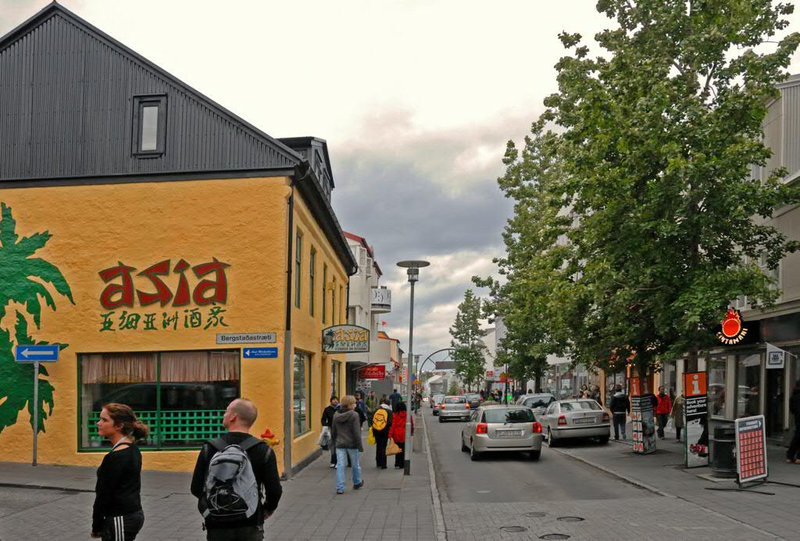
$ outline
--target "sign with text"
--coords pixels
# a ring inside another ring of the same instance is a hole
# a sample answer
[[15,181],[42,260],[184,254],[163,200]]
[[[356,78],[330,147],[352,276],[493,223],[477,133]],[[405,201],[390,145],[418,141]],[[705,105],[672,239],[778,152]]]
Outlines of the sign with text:
[[684,374],[683,386],[685,399],[684,410],[685,441],[684,450],[685,465],[689,468],[707,466],[709,461],[708,454],[708,413],[707,372],[689,372]]
[[278,358],[278,347],[265,347],[263,348],[243,348],[243,358]]
[[333,353],[357,353],[370,351],[370,333],[369,329],[354,325],[337,325],[323,329],[322,336],[322,348],[324,352]]
[[276,343],[276,333],[272,332],[266,333],[218,333],[216,336],[216,344],[232,344],[255,343]]
[[765,419],[764,415],[735,419],[737,471],[737,481],[740,485],[744,483],[766,479],[768,474],[767,469],[767,454],[765,430]]
[[653,405],[650,396],[633,396],[631,399],[631,408],[633,451],[640,454],[648,454],[656,451],[656,447],[655,433],[656,435]]
[[371,366],[367,366],[360,370],[360,374],[363,379],[385,379],[386,375],[386,367],[383,365],[373,365]]

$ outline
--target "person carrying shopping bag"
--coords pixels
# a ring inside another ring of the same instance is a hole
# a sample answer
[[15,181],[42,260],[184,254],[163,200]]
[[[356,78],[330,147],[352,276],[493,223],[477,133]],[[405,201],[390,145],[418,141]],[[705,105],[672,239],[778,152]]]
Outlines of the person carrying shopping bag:
[[393,414],[388,399],[384,399],[376,410],[372,417],[372,431],[376,444],[376,466],[380,469],[387,469],[387,457],[386,450],[390,432],[393,422]]
[[[398,402],[397,411],[393,413],[392,426],[390,430],[390,436],[396,445],[400,448],[400,452],[395,455],[395,468],[404,468],[405,442],[405,429],[407,413],[407,408],[405,402]],[[413,417],[412,415],[411,421],[412,435],[414,426]]]

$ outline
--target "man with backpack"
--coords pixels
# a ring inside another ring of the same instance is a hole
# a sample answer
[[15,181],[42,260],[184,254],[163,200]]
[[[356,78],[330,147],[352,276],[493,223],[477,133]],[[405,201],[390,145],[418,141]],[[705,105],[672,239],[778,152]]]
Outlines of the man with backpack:
[[374,412],[372,419],[372,429],[376,444],[376,464],[379,469],[387,469],[387,462],[386,449],[388,441],[390,429],[392,424],[392,410],[390,405],[388,399],[382,399],[380,407]]
[[198,508],[203,516],[208,541],[262,541],[264,537],[264,521],[275,511],[282,494],[275,453],[265,442],[250,435],[249,432],[257,417],[257,410],[254,404],[246,399],[236,399],[229,404],[223,418],[223,426],[229,431],[218,438],[205,443],[200,451],[191,483],[191,493],[198,498]]

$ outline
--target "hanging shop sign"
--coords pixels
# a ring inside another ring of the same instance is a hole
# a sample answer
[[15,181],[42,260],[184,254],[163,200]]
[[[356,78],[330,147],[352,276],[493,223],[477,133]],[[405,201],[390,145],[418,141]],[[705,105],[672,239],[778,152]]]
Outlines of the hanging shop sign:
[[227,303],[228,286],[226,270],[230,265],[214,258],[209,262],[193,265],[181,258],[174,266],[166,259],[137,272],[138,268],[120,262],[115,266],[101,270],[98,275],[106,285],[99,296],[99,302],[105,312],[100,314],[100,332],[159,331],[185,329],[203,329],[227,327],[224,318],[225,309],[218,305]]
[[765,429],[765,419],[763,415],[735,419],[737,474],[737,483],[741,485],[750,482],[766,480],[768,474],[767,467],[767,453]]
[[767,342],[766,344],[767,354],[765,369],[783,369],[785,366],[785,358],[787,353],[786,351]]
[[372,366],[367,366],[361,369],[360,374],[363,379],[370,380],[374,379],[379,380],[385,379],[386,375],[386,367],[383,365],[370,365]]
[[685,437],[684,451],[685,465],[690,468],[695,467],[707,466],[709,461],[708,456],[708,413],[707,372],[689,372],[684,374],[683,386],[684,392],[684,415]]
[[370,333],[369,329],[354,325],[336,325],[322,330],[322,348],[324,352],[333,353],[358,353],[370,351]]

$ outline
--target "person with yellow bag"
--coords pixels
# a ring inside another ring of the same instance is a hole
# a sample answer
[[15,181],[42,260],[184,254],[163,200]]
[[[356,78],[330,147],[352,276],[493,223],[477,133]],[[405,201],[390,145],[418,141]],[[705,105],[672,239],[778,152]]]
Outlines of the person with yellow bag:
[[386,451],[390,429],[392,425],[392,409],[389,403],[388,399],[382,399],[380,405],[375,411],[372,417],[372,422],[371,431],[375,441],[376,447],[376,460],[377,468],[382,469],[387,469],[387,456]]

